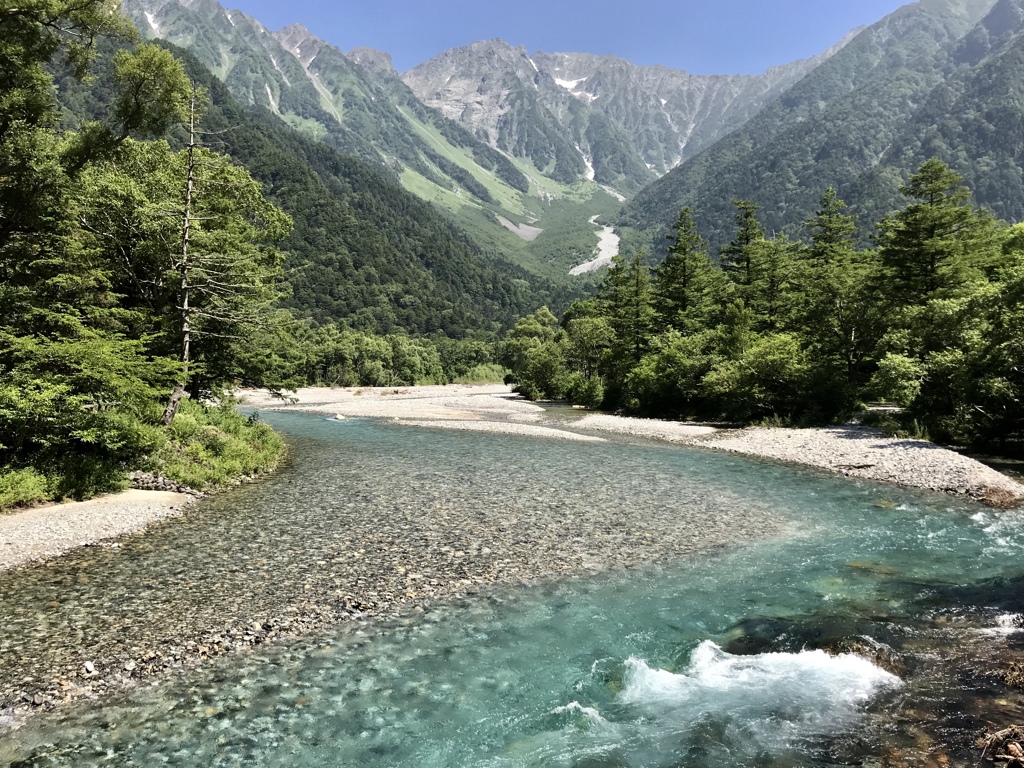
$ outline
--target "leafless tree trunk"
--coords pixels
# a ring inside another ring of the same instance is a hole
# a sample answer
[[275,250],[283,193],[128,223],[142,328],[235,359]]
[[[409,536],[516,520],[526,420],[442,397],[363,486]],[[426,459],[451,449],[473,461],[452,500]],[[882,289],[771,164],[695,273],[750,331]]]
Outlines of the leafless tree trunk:
[[182,351],[181,356],[182,368],[181,379],[174,389],[162,417],[163,425],[168,426],[173,422],[188,385],[191,341],[190,270],[191,265],[190,240],[192,217],[192,202],[195,179],[196,119],[197,95],[194,87],[190,105],[190,135],[187,150],[187,174],[182,229],[182,238],[181,259],[179,263],[180,282]]

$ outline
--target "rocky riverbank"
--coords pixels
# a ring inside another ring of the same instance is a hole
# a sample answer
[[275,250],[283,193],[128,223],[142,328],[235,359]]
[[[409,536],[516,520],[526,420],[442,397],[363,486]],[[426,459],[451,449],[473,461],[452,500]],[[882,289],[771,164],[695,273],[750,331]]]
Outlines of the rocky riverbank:
[[843,475],[970,498],[995,507],[1014,507],[1024,502],[1024,485],[973,459],[924,440],[888,438],[878,429],[860,426],[840,426],[808,429],[750,428],[739,430],[718,430],[707,426],[595,414],[587,416],[574,424],[577,428],[659,439],[823,469]]
[[[547,412],[543,407],[522,399],[505,386],[415,387],[392,389],[307,388],[298,391],[291,402],[285,403],[261,392],[243,392],[243,403],[257,407],[304,411],[348,417],[380,417],[411,425],[444,428],[568,438],[607,433],[655,439],[813,467],[853,477],[969,498],[997,507],[1013,507],[1024,503],[1024,485],[972,459],[926,441],[888,438],[879,430],[860,426],[842,426],[812,429],[720,429],[713,426],[589,413],[573,420]],[[523,428],[522,422],[530,422],[532,429]]]
[[133,489],[122,493],[100,497],[86,501],[51,505],[0,516],[0,571],[56,557],[74,549],[107,541],[142,529],[154,523],[178,516],[197,497],[180,491]]

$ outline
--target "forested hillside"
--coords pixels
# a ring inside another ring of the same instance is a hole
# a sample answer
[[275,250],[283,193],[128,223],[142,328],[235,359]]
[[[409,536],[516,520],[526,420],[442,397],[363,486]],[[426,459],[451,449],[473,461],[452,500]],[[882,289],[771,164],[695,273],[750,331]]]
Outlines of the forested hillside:
[[[185,51],[173,49],[178,58],[186,63],[189,76],[208,92],[210,102],[201,126],[210,143],[248,168],[263,185],[266,194],[292,216],[294,228],[281,244],[290,292],[282,303],[319,322],[343,322],[355,328],[375,332],[443,333],[458,337],[474,331],[496,331],[539,301],[560,301],[539,279],[510,264],[486,254],[429,205],[401,188],[378,169],[297,133],[264,108],[243,108],[217,78]],[[98,83],[87,87],[63,80],[61,92],[71,126],[106,112],[104,97],[112,77],[112,57],[108,54],[95,64]]]
[[953,55],[958,69],[934,90],[912,115],[876,167],[866,172],[851,189],[868,220],[887,211],[879,204],[887,198],[900,176],[894,169],[914,167],[933,155],[942,158],[963,176],[974,192],[975,198],[998,217],[1010,221],[1024,221],[1024,43],[1024,4],[1018,0],[1000,0],[989,16],[956,46]]
[[[1003,216],[1012,193],[1001,195],[981,168],[994,168],[990,161],[971,169],[965,166],[998,150],[988,120],[1013,125],[1014,101],[997,106],[995,91],[982,100],[980,126],[974,103],[949,97],[965,89],[1013,88],[1021,73],[1001,67],[993,50],[980,64],[967,55],[965,46],[980,35],[975,29],[993,11],[988,23],[1000,27],[1005,6],[1019,6],[1018,0],[1003,0],[994,12],[992,0],[926,0],[906,6],[856,36],[850,43],[739,130],[648,187],[626,207],[620,222],[631,230],[626,239],[635,246],[653,243],[660,254],[665,252],[658,230],[681,207],[690,206],[714,253],[728,241],[733,199],[749,199],[761,205],[763,221],[769,232],[797,234],[803,221],[813,213],[819,190],[832,185],[841,191],[860,223],[859,238],[866,243],[872,221],[899,204],[899,188],[909,163],[938,154],[963,173],[981,201]],[[949,136],[973,124],[984,129],[960,135],[950,153],[928,138],[930,133]],[[1007,36],[985,35],[989,44],[1008,46]],[[945,110],[939,126],[932,128],[936,108]],[[986,53],[974,42],[974,57]],[[997,108],[997,115],[989,114],[985,105]]]
[[840,423],[876,399],[901,406],[906,410],[874,421],[898,434],[1010,452],[1024,449],[1024,225],[1006,226],[972,203],[960,176],[934,157],[921,165],[900,189],[902,205],[877,222],[878,249],[857,248],[854,221],[834,189],[826,190],[802,229],[800,241],[768,233],[753,202],[734,202],[730,241],[714,261],[687,207],[669,230],[669,256],[652,272],[640,254],[616,259],[596,298],[576,303],[559,319],[545,308],[521,320],[509,334],[504,359],[527,398],[566,398],[577,403],[649,415],[783,425]]

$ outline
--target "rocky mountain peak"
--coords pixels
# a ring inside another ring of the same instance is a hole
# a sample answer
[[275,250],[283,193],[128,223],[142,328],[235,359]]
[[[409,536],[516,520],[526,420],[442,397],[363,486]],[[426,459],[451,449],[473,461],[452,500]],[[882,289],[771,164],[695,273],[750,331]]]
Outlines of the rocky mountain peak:
[[[401,75],[420,100],[458,121],[497,148],[517,154],[519,144],[534,146],[537,133],[567,133],[566,126],[577,126],[577,132],[569,137],[587,166],[595,166],[598,179],[611,184],[601,167],[629,168],[634,185],[645,184],[649,174],[662,174],[739,126],[850,41],[852,34],[820,56],[775,68],[758,76],[725,75],[699,76],[662,66],[642,67],[617,57],[575,53],[528,53],[524,47],[514,47],[498,38],[447,51]],[[617,156],[601,164],[600,152],[614,146]],[[547,153],[535,158],[541,166]]]
[[364,47],[359,47],[345,54],[348,58],[371,72],[379,74],[396,76],[397,72],[394,67],[391,55],[385,51]]
[[283,47],[305,63],[314,58],[319,50],[325,44],[314,35],[302,24],[293,24],[275,32],[274,36]]

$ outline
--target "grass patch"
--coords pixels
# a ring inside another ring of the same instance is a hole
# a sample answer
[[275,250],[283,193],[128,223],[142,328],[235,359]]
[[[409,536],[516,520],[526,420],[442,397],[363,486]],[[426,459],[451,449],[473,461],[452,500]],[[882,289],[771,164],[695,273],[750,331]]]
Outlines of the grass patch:
[[898,439],[910,439],[932,441],[933,439],[926,426],[917,419],[905,413],[883,412],[868,411],[862,416],[862,423],[866,426],[874,427],[882,430],[887,437]]
[[240,477],[263,474],[276,468],[288,453],[284,439],[256,417],[247,417],[237,412],[233,401],[227,401],[216,407],[184,400],[173,424],[165,428],[134,421],[138,452],[133,460],[116,460],[82,451],[62,454],[61,460],[34,467],[0,467],[0,514],[50,501],[80,500],[128,488],[128,471],[139,469],[163,476],[198,490],[209,491],[235,484]]
[[8,512],[16,508],[28,506],[46,501],[50,498],[50,484],[47,478],[34,469],[29,468],[23,469],[6,469],[0,470],[0,513]]
[[468,385],[503,384],[506,376],[510,371],[499,364],[489,363],[491,364],[481,364],[474,367],[465,374],[456,378],[453,383],[455,384]]
[[255,416],[247,417],[237,412],[233,401],[227,401],[217,406],[209,406],[185,400],[174,422],[164,431],[165,439],[142,468],[198,490],[212,490],[233,484],[240,477],[262,474],[275,469],[288,452],[283,438]]

